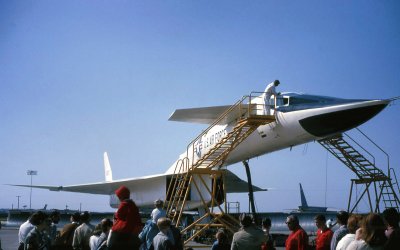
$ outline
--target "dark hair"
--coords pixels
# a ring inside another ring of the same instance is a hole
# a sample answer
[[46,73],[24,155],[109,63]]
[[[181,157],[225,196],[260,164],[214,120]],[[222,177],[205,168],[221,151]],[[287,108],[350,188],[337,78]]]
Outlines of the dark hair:
[[81,219],[80,214],[79,212],[75,212],[75,213],[71,215],[71,216],[73,220],[73,221],[78,222],[80,222],[80,217]]
[[363,222],[362,229],[362,237],[367,244],[371,246],[379,246],[383,245],[386,241],[385,230],[385,225],[383,220],[379,215],[374,213],[369,213]]
[[37,226],[43,223],[48,217],[48,215],[41,211],[38,211],[34,213],[29,220],[32,225]]
[[262,226],[265,227],[271,227],[271,219],[269,218],[264,218],[262,221]]
[[219,243],[225,243],[227,240],[227,236],[224,231],[225,230],[221,229],[216,233],[216,239],[217,239]]
[[89,222],[90,220],[90,215],[88,211],[84,211],[80,216],[81,222]]
[[60,212],[58,210],[54,210],[50,213],[50,217],[59,216],[60,216]]
[[242,213],[239,217],[240,224],[244,227],[247,227],[251,225],[253,220],[252,221],[252,217],[249,215],[244,214],[246,213]]
[[274,80],[274,85],[276,86],[280,84],[280,81],[278,80]]
[[98,224],[97,224],[92,232],[92,234],[90,235],[100,236],[102,232],[102,224],[100,223]]
[[289,215],[287,218],[295,224],[293,225],[298,225],[299,224],[299,220],[297,216],[292,214],[293,215]]
[[102,231],[106,233],[110,227],[111,228],[113,226],[113,222],[108,218],[106,218],[102,220],[101,223],[101,227]]
[[313,218],[318,221],[326,222],[326,217],[324,215],[320,214],[317,215]]
[[336,214],[337,220],[341,225],[346,225],[349,217],[349,213],[345,211],[339,211],[337,215]]
[[383,217],[388,224],[393,227],[395,227],[397,228],[399,223],[400,217],[399,219],[399,214],[396,209],[392,207],[393,208],[388,208],[383,211]]

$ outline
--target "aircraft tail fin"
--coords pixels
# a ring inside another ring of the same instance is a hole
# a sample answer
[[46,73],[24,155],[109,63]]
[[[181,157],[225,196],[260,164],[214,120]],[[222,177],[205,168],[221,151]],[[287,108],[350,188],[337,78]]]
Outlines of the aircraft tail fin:
[[299,183],[300,187],[301,203],[301,207],[305,208],[309,207],[308,206],[306,199],[301,183]]
[[105,180],[106,182],[110,182],[113,181],[111,166],[109,160],[107,152],[104,152],[104,164],[105,176]]

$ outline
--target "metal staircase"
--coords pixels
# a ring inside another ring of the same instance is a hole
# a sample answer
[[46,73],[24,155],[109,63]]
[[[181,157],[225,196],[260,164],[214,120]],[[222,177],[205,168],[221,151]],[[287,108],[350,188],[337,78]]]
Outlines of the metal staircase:
[[[196,233],[186,240],[185,244],[187,243],[211,227],[224,227],[234,233],[238,228],[239,224],[237,220],[225,212],[228,208],[222,208],[221,205],[226,199],[226,195],[224,187],[224,171],[220,169],[231,152],[243,141],[261,125],[264,125],[275,121],[274,115],[264,115],[264,105],[256,101],[251,96],[245,96],[227,110],[204,131],[188,145],[187,149],[186,156],[177,162],[174,173],[170,181],[167,192],[166,212],[176,226],[180,226],[182,221],[182,215],[185,209],[190,193],[196,190],[201,200],[201,208],[205,210],[205,214],[191,224],[184,227],[182,234],[192,229],[196,229]],[[204,154],[200,155],[196,147],[203,138],[207,137],[207,133],[217,126],[227,122],[232,123],[231,130],[214,143]],[[214,208],[219,208],[219,212],[214,212]]]
[[[393,207],[399,210],[400,202],[395,190],[392,184],[397,184],[396,176],[393,173],[395,183],[392,182],[391,173],[389,166],[387,175],[380,169],[376,167],[374,156],[365,149],[348,135],[344,134],[317,141],[326,149],[356,174],[357,179],[352,179],[350,194],[348,205],[348,211],[353,212],[365,194],[367,195],[371,212],[380,212],[380,205],[382,200],[384,209]],[[365,188],[360,197],[356,201],[353,207],[350,209],[354,184],[359,185],[364,185]],[[371,199],[371,188],[375,199],[375,209],[373,206]],[[364,151],[364,155],[359,151]],[[350,141],[354,142],[351,144],[348,142]],[[369,155],[367,160],[366,154]]]

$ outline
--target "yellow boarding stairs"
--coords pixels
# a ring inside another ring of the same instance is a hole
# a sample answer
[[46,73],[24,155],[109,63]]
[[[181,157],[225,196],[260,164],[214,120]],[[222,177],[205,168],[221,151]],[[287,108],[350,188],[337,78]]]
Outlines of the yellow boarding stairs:
[[[224,171],[220,170],[230,153],[243,141],[261,125],[264,125],[275,121],[275,115],[264,115],[264,103],[250,95],[244,97],[228,109],[194,140],[188,145],[187,149],[186,156],[177,163],[167,191],[167,196],[166,208],[167,214],[176,226],[182,226],[182,215],[192,187],[197,190],[202,202],[201,207],[205,210],[205,214],[191,224],[186,226],[181,232],[184,234],[190,230],[194,230],[196,232],[185,241],[185,246],[190,241],[199,236],[207,229],[211,227],[223,227],[234,233],[238,228],[239,222],[227,213],[225,188],[216,187],[222,183],[217,180],[223,180]],[[196,158],[195,150],[196,144],[200,140],[214,127],[227,122],[233,119],[235,125],[231,131],[224,136],[208,150],[208,152],[201,156]],[[217,200],[217,190],[222,190],[225,207],[221,207],[221,200]],[[212,177],[212,187],[211,190],[205,179],[205,178]],[[211,198],[211,200],[204,198],[204,187],[207,191],[206,192]],[[219,209],[219,211],[215,213],[214,208]],[[195,159],[192,163],[190,159]],[[203,187],[203,195],[201,190]]]
[[[371,212],[380,212],[380,202],[383,201],[383,208],[395,207],[398,211],[399,209],[400,202],[394,188],[394,184],[398,187],[394,170],[388,166],[388,176],[380,169],[375,166],[375,158],[352,138],[349,135],[345,134],[346,140],[343,135],[339,135],[326,139],[320,140],[319,143],[351,170],[355,173],[358,179],[352,179],[350,194],[348,205],[348,211],[353,212],[365,194],[367,196]],[[365,185],[365,188],[362,194],[356,201],[351,209],[350,209],[354,184],[359,185]],[[371,188],[375,198],[375,209],[373,206],[371,199],[371,192]],[[372,160],[367,159],[365,153],[369,155]],[[391,171],[395,181],[392,183]],[[359,150],[355,149],[356,145],[358,145]],[[353,141],[352,146],[348,141]],[[362,150],[365,151],[364,155],[360,151]],[[366,135],[359,130],[365,137]]]

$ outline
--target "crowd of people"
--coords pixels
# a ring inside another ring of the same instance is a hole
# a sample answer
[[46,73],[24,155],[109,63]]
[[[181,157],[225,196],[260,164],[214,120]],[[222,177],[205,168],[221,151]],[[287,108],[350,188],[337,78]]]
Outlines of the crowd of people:
[[142,226],[139,210],[134,202],[130,198],[130,190],[123,185],[114,192],[121,202],[114,216],[113,220],[106,218],[102,219],[100,223],[95,226],[90,223],[90,213],[86,211],[82,213],[77,212],[71,215],[70,219],[70,223],[66,224],[61,230],[57,230],[57,225],[60,220],[60,212],[54,211],[49,215],[41,211],[34,212],[27,221],[20,226],[18,235],[19,245],[18,250],[107,250],[139,249],[144,250],[150,249],[163,250],[183,250],[183,244],[180,232],[171,222],[166,216],[166,212],[162,208],[164,203],[160,200],[156,200],[154,209],[151,214],[151,219]]
[[[399,212],[394,208],[388,208],[383,212],[382,216],[373,212],[364,216],[357,214],[350,214],[344,211],[340,211],[337,215],[337,221],[339,228],[333,232],[324,215],[318,215],[314,218],[317,229],[316,235],[315,246],[315,250],[396,250],[400,249],[400,243]],[[286,241],[286,249],[291,250],[310,249],[308,236],[299,223],[298,219],[294,214],[287,217],[286,223],[291,232]]]
[[[108,249],[173,250],[183,250],[183,240],[179,229],[175,227],[167,217],[164,209],[162,200],[156,200],[150,218],[143,227],[137,206],[130,198],[130,190],[123,185],[114,192],[121,202],[112,220],[105,217],[96,227],[90,223],[90,213],[86,211],[82,213],[71,214],[70,221],[59,231],[57,225],[60,220],[60,214],[57,210],[48,215],[41,211],[36,212],[24,223],[20,227],[18,236],[19,240],[18,250],[54,249],[67,250],[103,250]],[[346,211],[338,212],[336,220],[339,228],[332,232],[332,222],[327,222],[325,216],[321,214],[315,216],[314,221],[317,228],[315,241],[310,242],[309,237],[301,226],[297,215],[289,215],[285,222],[290,232],[285,243],[286,250],[306,250],[310,249],[327,250],[400,250],[400,243],[399,212],[394,208],[388,208],[381,215],[373,213],[364,216],[356,214],[349,215]],[[263,219],[260,227],[254,223],[252,216],[241,214],[239,218],[241,228],[237,232],[230,236],[222,229],[218,230],[212,250],[249,250],[254,249],[275,250],[274,240],[270,233],[272,223],[269,218]]]

